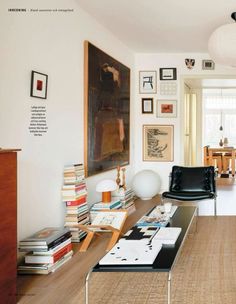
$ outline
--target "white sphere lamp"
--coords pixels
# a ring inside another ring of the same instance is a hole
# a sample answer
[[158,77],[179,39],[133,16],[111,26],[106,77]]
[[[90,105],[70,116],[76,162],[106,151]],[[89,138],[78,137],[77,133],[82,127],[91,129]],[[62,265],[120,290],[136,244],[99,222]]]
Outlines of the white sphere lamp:
[[[210,56],[212,60],[219,64],[225,65],[227,66],[236,67],[236,22],[233,23],[221,26],[214,31],[210,37],[209,41],[208,42],[208,49]],[[236,12],[235,12],[231,14],[232,20],[236,21]]]
[[135,194],[143,200],[148,200],[155,196],[155,195],[159,193],[161,184],[161,181],[159,175],[155,171],[151,170],[143,170],[137,173],[136,173],[132,181],[132,188]]

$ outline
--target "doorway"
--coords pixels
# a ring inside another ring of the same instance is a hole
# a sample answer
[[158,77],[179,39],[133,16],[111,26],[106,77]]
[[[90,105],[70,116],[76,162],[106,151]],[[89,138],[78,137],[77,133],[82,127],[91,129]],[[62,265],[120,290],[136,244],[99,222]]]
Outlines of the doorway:
[[182,140],[183,153],[182,159],[182,163],[187,166],[198,166],[203,165],[203,147],[206,143],[206,139],[204,135],[204,132],[206,128],[206,124],[210,121],[208,121],[204,118],[206,117],[203,105],[203,90],[211,90],[236,89],[236,81],[235,76],[216,76],[209,78],[205,76],[201,75],[195,75],[190,77],[188,76],[182,76],[181,83],[181,113],[183,113],[181,118]]

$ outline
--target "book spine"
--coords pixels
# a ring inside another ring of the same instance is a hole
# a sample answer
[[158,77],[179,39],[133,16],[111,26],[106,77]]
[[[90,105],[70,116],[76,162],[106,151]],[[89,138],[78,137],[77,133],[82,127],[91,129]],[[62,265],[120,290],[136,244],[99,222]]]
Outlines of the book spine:
[[66,201],[66,206],[78,206],[83,204],[87,202],[87,198],[85,197],[83,197],[79,199],[74,201]]
[[56,262],[66,254],[72,250],[72,244],[70,243],[62,248],[57,252],[55,253],[51,256],[33,255],[26,255],[25,258],[25,263],[41,264],[45,263],[52,264]]
[[57,246],[58,245],[63,242],[67,239],[71,237],[71,235],[70,230],[69,232],[64,235],[63,235],[57,239],[52,242],[48,244],[48,249],[50,249]]

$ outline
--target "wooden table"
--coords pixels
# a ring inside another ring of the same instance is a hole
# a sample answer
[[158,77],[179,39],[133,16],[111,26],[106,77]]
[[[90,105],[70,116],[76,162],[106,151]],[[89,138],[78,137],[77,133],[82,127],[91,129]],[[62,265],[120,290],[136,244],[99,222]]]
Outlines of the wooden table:
[[213,159],[213,153],[219,153],[222,155],[223,161],[223,169],[225,172],[226,168],[226,164],[228,159],[232,160],[231,161],[231,168],[232,176],[236,175],[235,174],[235,155],[236,149],[232,147],[210,147],[208,148],[209,156],[209,162],[212,166],[214,162]]

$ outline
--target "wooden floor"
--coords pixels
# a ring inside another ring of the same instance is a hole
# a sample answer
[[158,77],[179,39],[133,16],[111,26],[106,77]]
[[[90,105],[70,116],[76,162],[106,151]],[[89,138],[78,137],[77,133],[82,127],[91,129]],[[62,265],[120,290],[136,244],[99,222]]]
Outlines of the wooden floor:
[[[220,216],[218,217],[198,217],[198,232],[188,237],[183,248],[173,272],[172,285],[172,304],[236,304],[236,216]],[[18,277],[18,303],[27,304],[31,303],[36,304],[46,303],[53,304],[80,304],[84,303],[84,283],[85,275],[90,267],[95,264],[104,254],[108,239],[100,237],[95,239],[86,253],[78,253],[79,245],[74,248],[74,257],[54,273],[46,276],[42,275],[22,275]],[[140,273],[96,273],[92,275],[90,292],[91,304],[162,304],[166,303],[166,274]],[[138,202],[139,210],[129,218],[124,228],[125,230],[129,229],[145,210],[156,203],[154,199],[146,204]],[[236,193],[235,185],[231,183],[230,194],[227,189],[229,181],[220,180],[218,187],[219,194],[227,190],[227,195],[232,195]]]

